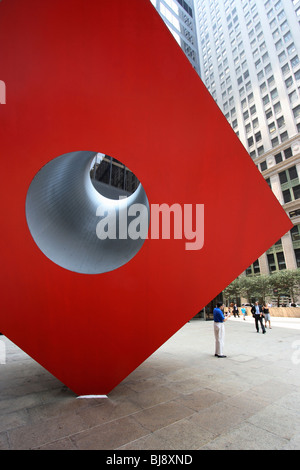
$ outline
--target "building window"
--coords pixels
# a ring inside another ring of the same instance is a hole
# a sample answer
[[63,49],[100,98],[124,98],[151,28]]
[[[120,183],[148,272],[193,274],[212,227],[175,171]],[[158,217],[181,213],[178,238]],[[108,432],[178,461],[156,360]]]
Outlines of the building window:
[[288,55],[289,55],[293,54],[296,50],[294,43],[291,44],[291,45],[287,47],[287,49]]
[[279,57],[278,55],[279,61],[280,63],[284,62],[287,56],[286,55],[285,51],[282,51],[279,55]]
[[257,259],[253,264],[253,268],[254,274],[256,274],[260,273],[260,269],[259,262]]
[[278,39],[280,40],[276,42],[275,46],[277,51],[281,49],[283,47],[283,43],[281,39]]
[[290,231],[292,242],[300,240],[300,234],[299,230],[300,226],[299,225],[295,225]]
[[273,116],[273,113],[271,109],[267,109],[265,113],[266,113],[266,118],[269,119]]
[[272,90],[270,94],[272,99],[272,100],[278,97],[278,92],[277,88],[276,88]]
[[279,153],[275,155],[275,161],[277,165],[279,163],[283,160],[281,152],[279,152]]
[[293,189],[294,198],[295,200],[300,198],[300,185],[296,185],[298,186],[295,186],[291,189]]
[[283,252],[278,252],[277,254],[276,252],[278,266],[279,270],[287,269],[286,268],[286,266],[284,254]]
[[294,166],[288,169],[289,176],[289,179],[292,180],[298,178],[298,174],[297,171],[296,166]]
[[270,100],[268,95],[267,95],[263,97],[263,103],[264,105],[268,104]]
[[284,184],[287,183],[288,179],[287,176],[287,172],[285,171],[279,173],[279,179],[282,186]]
[[259,147],[258,146],[257,152],[259,157],[260,156],[264,153],[264,146],[263,145]]
[[274,104],[274,111],[276,115],[278,113],[281,112],[281,106],[280,102],[278,102]]
[[286,64],[282,67],[282,71],[283,75],[287,74],[290,70],[289,64],[288,63]]
[[294,210],[290,212],[289,213],[289,217],[292,218],[300,216],[300,209],[295,209],[297,210]]
[[288,77],[285,81],[286,88],[288,88],[292,86],[293,84],[293,79],[290,75],[290,77]]
[[296,249],[294,250],[295,254],[296,262],[298,268],[300,268],[300,249]]
[[255,140],[256,142],[260,142],[262,139],[261,133],[260,131],[256,133],[255,136]]
[[299,105],[294,108],[293,109],[293,113],[295,118],[299,117],[300,115],[300,105]]
[[274,133],[276,131],[276,127],[274,122],[273,122],[268,125],[268,126],[270,134]]
[[285,204],[291,201],[292,200],[290,190],[288,189],[283,191],[282,191],[284,202]]
[[267,258],[268,262],[269,270],[270,273],[276,271],[276,266],[275,261],[274,254],[267,254]]
[[265,171],[267,169],[267,165],[266,161],[264,161],[260,163],[260,165],[261,171]]
[[299,63],[299,58],[297,54],[291,61],[292,68],[293,67],[294,67],[298,65]]

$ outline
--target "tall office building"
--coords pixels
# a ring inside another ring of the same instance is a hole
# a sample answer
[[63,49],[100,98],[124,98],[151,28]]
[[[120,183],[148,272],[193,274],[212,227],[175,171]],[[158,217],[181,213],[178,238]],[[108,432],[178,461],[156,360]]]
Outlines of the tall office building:
[[185,53],[187,57],[199,75],[200,74],[199,63],[199,58],[196,26],[194,4],[193,0],[150,0],[175,38],[178,43]]
[[[243,144],[294,224],[293,229],[288,233],[246,270],[246,274],[269,273],[283,269],[295,269],[300,266],[300,73],[300,0],[196,0],[198,17],[197,26],[198,32],[201,78]],[[268,220],[254,221],[259,230],[268,230]],[[241,214],[240,229],[252,231],[252,227],[243,227],[243,214]],[[251,190],[251,182],[247,180],[245,174],[245,190]]]

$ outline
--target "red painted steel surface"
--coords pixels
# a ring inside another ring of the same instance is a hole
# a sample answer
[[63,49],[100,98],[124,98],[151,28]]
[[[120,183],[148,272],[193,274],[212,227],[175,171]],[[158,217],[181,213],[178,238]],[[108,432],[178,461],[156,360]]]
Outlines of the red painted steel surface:
[[[3,0],[0,5],[0,79],[4,81],[7,89],[6,104],[0,106],[1,198],[1,301],[0,330],[77,394],[107,394],[288,230],[291,223],[196,73],[148,0],[42,0]],[[25,201],[30,183],[41,167],[57,156],[77,150],[100,151],[116,157],[128,166],[140,179],[151,204],[205,204],[205,244],[200,251],[185,251],[185,240],[146,240],[141,250],[133,260],[117,270],[102,275],[84,275],[65,270],[47,259],[33,241],[26,222]]]

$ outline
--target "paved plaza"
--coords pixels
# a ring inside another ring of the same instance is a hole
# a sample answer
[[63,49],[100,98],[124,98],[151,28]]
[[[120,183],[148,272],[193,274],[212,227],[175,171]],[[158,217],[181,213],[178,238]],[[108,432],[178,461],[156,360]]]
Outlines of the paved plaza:
[[288,318],[272,318],[272,329],[264,335],[256,332],[253,318],[248,316],[244,322],[242,318],[231,318],[226,324],[225,352],[227,359],[214,357],[213,321],[193,320],[188,323],[118,386],[105,398],[79,398],[5,337],[0,335],[1,345],[6,347],[5,364],[0,364],[0,450],[42,449],[49,450],[87,450],[94,449],[117,450],[269,450],[300,450],[300,319]]

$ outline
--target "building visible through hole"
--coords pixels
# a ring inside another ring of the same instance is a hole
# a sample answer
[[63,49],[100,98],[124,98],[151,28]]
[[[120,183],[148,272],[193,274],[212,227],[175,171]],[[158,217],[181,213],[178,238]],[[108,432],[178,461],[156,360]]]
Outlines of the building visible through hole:
[[112,157],[98,152],[91,166],[90,175],[92,183],[96,190],[101,194],[111,199],[119,199],[119,197],[123,196],[127,197],[135,192],[139,185],[139,181],[135,175],[124,164]]

